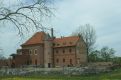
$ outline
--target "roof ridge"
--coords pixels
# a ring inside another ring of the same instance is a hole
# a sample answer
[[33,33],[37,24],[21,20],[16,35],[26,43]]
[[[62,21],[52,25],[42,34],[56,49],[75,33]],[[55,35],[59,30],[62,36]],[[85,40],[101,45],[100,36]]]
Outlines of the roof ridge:
[[68,36],[64,37],[60,37],[54,39],[58,39],[69,38],[78,37],[80,36]]

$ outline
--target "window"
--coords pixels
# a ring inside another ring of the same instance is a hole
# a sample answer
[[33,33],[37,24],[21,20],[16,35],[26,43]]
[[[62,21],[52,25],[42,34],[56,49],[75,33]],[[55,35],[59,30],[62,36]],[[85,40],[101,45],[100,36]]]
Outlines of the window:
[[63,63],[65,63],[65,59],[63,59]]
[[35,49],[34,52],[35,55],[37,55],[37,49]]
[[66,45],[66,42],[64,42],[63,45]]
[[71,44],[72,44],[72,42],[68,42]]
[[63,50],[63,53],[65,53],[65,50]]
[[53,46],[55,46],[55,43],[53,43]]
[[72,51],[72,49],[69,49],[70,54]]
[[58,53],[58,50],[56,50],[56,53]]
[[80,58],[77,59],[77,64],[81,63],[80,62]]
[[30,50],[29,52],[30,56],[32,54],[32,50]]
[[72,59],[70,59],[70,64],[72,64]]
[[22,52],[20,52],[19,55],[22,55]]
[[59,61],[59,59],[56,59],[57,64]]
[[57,44],[58,47],[60,44]]

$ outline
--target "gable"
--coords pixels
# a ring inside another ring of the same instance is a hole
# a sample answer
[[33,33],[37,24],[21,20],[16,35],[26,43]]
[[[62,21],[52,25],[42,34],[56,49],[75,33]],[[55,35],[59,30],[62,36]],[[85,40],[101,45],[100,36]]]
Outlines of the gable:
[[36,33],[28,40],[23,44],[21,45],[23,46],[36,44],[40,44],[44,43],[45,35],[47,35],[43,32],[38,32]]

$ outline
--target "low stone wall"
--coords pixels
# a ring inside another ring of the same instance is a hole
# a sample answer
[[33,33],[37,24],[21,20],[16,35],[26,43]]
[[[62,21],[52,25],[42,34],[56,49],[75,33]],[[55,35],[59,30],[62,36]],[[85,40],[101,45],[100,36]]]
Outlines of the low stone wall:
[[92,74],[96,74],[104,72],[109,72],[112,70],[110,68],[104,67],[64,67],[62,68],[19,68],[13,69],[5,68],[0,70],[0,74],[1,76],[4,75],[24,75],[22,76],[31,75],[79,75]]

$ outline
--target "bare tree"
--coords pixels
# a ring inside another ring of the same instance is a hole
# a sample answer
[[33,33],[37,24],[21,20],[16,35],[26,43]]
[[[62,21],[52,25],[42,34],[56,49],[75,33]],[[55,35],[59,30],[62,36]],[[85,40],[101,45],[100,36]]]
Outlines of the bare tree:
[[[96,41],[96,32],[94,28],[89,24],[84,24],[86,25],[81,26],[83,25],[79,26],[79,27],[76,31],[71,34],[74,35],[78,35],[82,36],[83,39],[86,45],[87,51],[87,57],[88,57],[89,57],[89,53],[94,49],[94,45]],[[88,59],[89,59],[89,58],[86,58]],[[90,60],[88,60],[88,61],[89,61]]]
[[[51,17],[52,13],[53,14],[51,10],[51,7],[47,5],[49,4],[48,2],[49,0],[0,0],[0,23],[3,24],[12,23],[14,26],[18,31],[19,35],[23,35],[24,30],[25,31],[28,31],[34,28],[36,29],[40,29],[42,30],[46,28],[44,27],[42,22],[45,18],[46,17]],[[3,1],[11,1],[9,2],[14,3],[14,1],[16,1],[16,4],[12,5],[14,4],[5,4],[5,2]],[[50,0],[51,1],[53,0]],[[29,2],[26,2],[27,1]],[[9,24],[8,25],[9,27]]]

